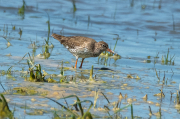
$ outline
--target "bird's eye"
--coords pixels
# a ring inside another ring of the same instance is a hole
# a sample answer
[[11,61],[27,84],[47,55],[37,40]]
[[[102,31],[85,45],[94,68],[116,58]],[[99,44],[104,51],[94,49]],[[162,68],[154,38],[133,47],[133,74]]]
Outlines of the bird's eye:
[[107,47],[103,44],[102,45],[103,47]]

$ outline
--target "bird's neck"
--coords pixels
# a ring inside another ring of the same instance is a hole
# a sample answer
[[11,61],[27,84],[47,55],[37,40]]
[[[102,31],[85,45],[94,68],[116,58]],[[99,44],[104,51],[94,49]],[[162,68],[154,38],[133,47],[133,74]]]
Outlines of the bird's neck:
[[98,48],[98,44],[96,42],[94,50],[93,57],[96,57],[100,55],[103,51],[100,51],[102,50]]

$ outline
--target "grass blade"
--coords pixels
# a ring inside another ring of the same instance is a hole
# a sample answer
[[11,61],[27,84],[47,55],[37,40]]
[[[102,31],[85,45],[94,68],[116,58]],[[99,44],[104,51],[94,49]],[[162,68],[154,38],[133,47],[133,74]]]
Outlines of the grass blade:
[[91,103],[87,111],[88,113],[93,105],[93,102],[90,100],[82,100],[84,101],[77,102],[74,104],[72,105],[80,104],[84,102],[90,102]]
[[127,105],[124,107],[116,111],[115,112],[115,113],[110,116],[112,116],[116,114],[124,109],[125,109],[131,106],[131,104],[130,104],[128,105]]
[[133,105],[131,103],[131,119],[133,119]]
[[101,92],[109,104],[110,104],[110,102],[106,96],[105,96],[103,92]]
[[74,113],[63,105],[56,101],[56,100],[46,97],[45,98],[49,99],[54,102],[61,106],[62,107],[74,116],[78,116],[78,115]]
[[[74,97],[76,97],[77,101],[77,102],[81,102],[79,98],[77,98],[79,97],[75,95],[72,95],[62,98],[59,99],[64,99]],[[84,114],[83,110],[81,104],[81,103],[77,103],[80,109],[82,117]],[[54,100],[47,97],[45,98],[47,98],[55,102],[56,102],[56,103],[61,105],[61,104]],[[67,108],[63,107],[67,110],[67,109],[70,110]],[[62,106],[63,106],[63,105],[62,104]]]

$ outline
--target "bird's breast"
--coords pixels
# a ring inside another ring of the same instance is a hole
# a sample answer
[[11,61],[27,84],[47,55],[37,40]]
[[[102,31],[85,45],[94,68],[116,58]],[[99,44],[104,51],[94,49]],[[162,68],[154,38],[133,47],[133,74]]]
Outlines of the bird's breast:
[[70,53],[71,52],[74,56],[78,56],[80,58],[84,58],[93,57],[93,52],[89,50],[86,48],[78,48],[70,49],[71,48],[68,49]]

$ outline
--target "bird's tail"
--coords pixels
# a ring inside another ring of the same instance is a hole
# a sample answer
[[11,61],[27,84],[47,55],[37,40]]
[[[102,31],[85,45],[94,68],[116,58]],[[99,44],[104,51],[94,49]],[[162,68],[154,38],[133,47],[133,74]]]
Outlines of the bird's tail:
[[63,44],[63,43],[65,39],[64,40],[65,36],[60,35],[53,33],[51,36],[59,41],[60,41],[61,44]]

